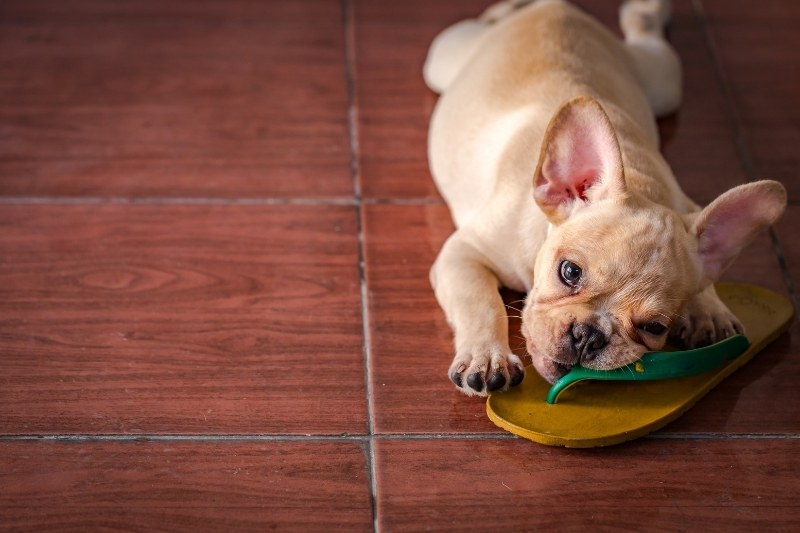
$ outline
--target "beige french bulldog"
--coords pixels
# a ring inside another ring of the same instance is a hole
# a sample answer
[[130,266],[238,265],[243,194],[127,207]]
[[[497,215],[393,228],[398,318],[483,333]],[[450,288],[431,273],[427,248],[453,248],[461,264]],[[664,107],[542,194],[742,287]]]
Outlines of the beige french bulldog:
[[684,347],[698,347],[742,331],[741,324],[718,298],[712,284],[756,233],[777,221],[786,206],[784,186],[771,180],[749,183],[730,190],[702,209],[683,194],[660,151],[655,117],[675,112],[681,101],[681,62],[662,34],[670,13],[667,0],[630,0],[619,9],[624,43],[582,11],[560,0],[520,1],[496,3],[477,19],[463,21],[445,30],[433,41],[423,72],[427,84],[441,95],[430,123],[429,160],[438,188],[448,204],[458,230],[446,241],[430,273],[437,299],[454,331],[455,355],[448,377],[465,393],[478,396],[519,384],[524,374],[522,361],[508,348],[507,311],[497,289],[502,285],[528,294],[522,314],[522,329],[535,369],[551,383],[577,364],[596,369],[612,369],[632,363],[646,351],[661,349],[668,339]]

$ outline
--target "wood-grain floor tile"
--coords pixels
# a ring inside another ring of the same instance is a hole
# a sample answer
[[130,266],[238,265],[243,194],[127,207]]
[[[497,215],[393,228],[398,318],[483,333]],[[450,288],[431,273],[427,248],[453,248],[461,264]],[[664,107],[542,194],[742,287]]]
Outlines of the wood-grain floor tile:
[[570,450],[544,447],[524,440],[441,440],[433,441],[405,441],[379,440],[376,445],[379,488],[378,515],[379,525],[387,531],[458,531],[547,530],[570,531],[596,530],[611,531],[746,531],[767,526],[775,531],[791,531],[800,527],[800,506],[795,495],[800,489],[798,451],[800,444],[795,440],[749,440],[689,441],[647,440],[608,449]]
[[0,433],[321,433],[364,432],[366,425],[355,215],[352,207],[318,206],[4,205],[0,210],[0,413]]
[[785,255],[787,266],[796,285],[800,282],[800,234],[797,229],[800,228],[800,205],[795,204],[788,207],[782,219],[776,226],[776,232],[782,249]]
[[353,15],[355,23],[354,28],[356,87],[358,106],[359,151],[362,191],[366,197],[418,197],[439,198],[429,173],[427,159],[427,124],[437,96],[426,88],[422,78],[422,66],[430,43],[437,33],[454,22],[478,13],[488,5],[484,0],[449,0],[433,2],[414,0],[402,2],[377,2],[369,0],[354,0]]
[[139,442],[24,442],[0,442],[0,519],[4,531],[36,531],[56,529],[62,531],[132,530],[143,531],[371,531],[371,514],[365,456],[358,445],[346,443]]
[[735,131],[723,93],[715,75],[713,57],[706,43],[706,37],[701,24],[696,15],[691,0],[673,1],[673,17],[668,29],[668,37],[680,57],[683,68],[683,101],[677,113],[659,121],[663,152],[684,191],[696,202],[706,204],[730,188],[744,182],[746,178],[735,143]]
[[203,197],[297,196],[352,196],[344,66],[344,44],[339,3],[324,0],[259,2],[252,1],[165,3],[150,0],[136,3],[72,2],[68,8],[61,2],[2,2],[0,15],[0,194],[23,196],[180,196]]
[[[465,397],[456,391],[446,376],[453,352],[450,329],[435,299],[428,280],[428,270],[452,226],[445,205],[423,206],[368,206],[365,215],[367,278],[370,289],[371,357],[375,428],[378,433],[415,432],[497,432],[486,417],[482,400]],[[794,432],[800,430],[800,403],[793,376],[800,380],[800,368],[790,336],[785,336],[745,367],[722,383],[678,422],[667,427],[666,431],[765,433]],[[748,249],[725,275],[727,281],[754,283],[789,295],[769,238],[765,233]],[[518,321],[511,320],[509,333],[511,347],[521,356],[526,354]],[[521,302],[511,302],[524,296],[508,297],[506,302],[519,309]],[[509,307],[509,316],[518,314]]]
[[495,432],[499,431],[486,417],[483,401],[467,397],[457,391],[446,376],[453,354],[451,332],[437,304],[428,280],[428,271],[438,251],[452,229],[447,209],[441,205],[420,206],[367,206],[365,213],[365,250],[369,299],[372,380],[375,426],[377,433],[414,432]]
[[744,132],[744,139],[753,167],[753,179],[778,179],[786,185],[793,200],[800,200],[800,181],[798,177],[800,158],[796,147],[800,144],[800,108],[796,105],[800,84],[800,58],[797,53],[800,42],[800,35],[797,30],[800,23],[800,4],[789,0],[770,0],[758,5],[757,10],[752,3],[739,0],[701,0],[707,20]]

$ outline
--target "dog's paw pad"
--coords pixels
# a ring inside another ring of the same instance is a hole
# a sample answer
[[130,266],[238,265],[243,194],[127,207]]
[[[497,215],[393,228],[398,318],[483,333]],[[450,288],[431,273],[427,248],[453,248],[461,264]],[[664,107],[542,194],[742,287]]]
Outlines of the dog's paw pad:
[[496,373],[490,377],[486,383],[488,392],[490,392],[502,389],[506,385],[506,380],[505,376],[501,373]]
[[471,389],[477,392],[483,392],[484,383],[483,378],[479,372],[475,372],[471,374],[467,379],[467,383]]
[[510,386],[513,387],[519,385],[523,381],[525,374],[524,369],[521,363],[513,365],[510,371],[511,377]]
[[484,396],[491,392],[507,390],[511,387],[518,385],[524,377],[524,370],[522,362],[515,354],[496,349],[476,350],[477,355],[465,354],[457,354],[448,374],[450,379],[456,387],[466,394]]

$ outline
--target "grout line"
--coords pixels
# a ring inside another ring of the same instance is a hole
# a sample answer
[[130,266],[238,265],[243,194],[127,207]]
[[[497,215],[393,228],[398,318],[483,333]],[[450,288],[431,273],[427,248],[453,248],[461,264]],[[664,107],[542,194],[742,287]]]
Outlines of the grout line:
[[289,434],[203,434],[186,433],[188,434],[34,434],[0,435],[0,441],[16,441],[117,442],[163,441],[172,442],[191,441],[202,442],[243,441],[258,442],[365,442],[377,440],[413,441],[424,440],[514,440],[519,438],[509,433],[430,433],[410,434],[402,433],[372,434],[316,434],[295,435]]
[[87,196],[85,197],[0,197],[0,205],[25,205],[29,204],[46,205],[102,205],[106,204],[117,205],[260,205],[323,205],[346,206],[356,205],[357,199],[345,197],[259,197],[251,198],[177,197],[93,197]]
[[363,203],[369,205],[444,205],[445,203],[443,199],[435,197],[411,197],[409,198],[368,198],[363,200]]
[[755,165],[750,155],[747,145],[744,126],[738,112],[734,99],[731,84],[725,74],[715,41],[711,32],[701,0],[691,0],[695,16],[698,21],[714,66],[714,74],[722,94],[723,98],[734,132],[734,144],[741,163],[745,171],[747,181],[753,181],[755,174]]
[[228,441],[241,442],[360,442],[367,439],[367,435],[324,435],[238,434],[210,434],[206,435],[196,434],[99,434],[95,435],[85,434],[38,435],[34,434],[27,435],[0,435],[0,442],[11,441],[99,442],[224,442]]
[[[161,205],[311,205],[334,206],[383,205],[431,205],[444,204],[443,200],[433,197],[390,197],[362,198],[359,189],[360,180],[354,180],[353,186],[355,193],[354,197],[239,197],[226,198],[204,197],[108,197],[92,196],[60,197],[46,196],[42,197],[34,196],[0,196],[0,205]],[[357,163],[351,163],[357,165],[352,171],[354,175],[358,175]]]
[[770,241],[780,269],[783,275],[785,283],[787,287],[791,301],[795,310],[796,320],[800,319],[800,306],[794,284],[785,255],[774,227],[769,228]]
[[366,269],[364,223],[364,207],[360,168],[360,153],[358,121],[358,97],[356,89],[356,47],[354,11],[353,0],[341,0],[345,63],[345,82],[348,106],[347,115],[353,189],[355,200],[355,207],[360,298],[362,325],[362,347],[368,436],[365,441],[366,463],[369,481],[371,518],[374,533],[380,531],[378,512],[378,488],[374,433],[374,411],[372,381],[370,320],[369,311],[369,294],[366,276]]
[[[698,21],[714,65],[714,72],[723,97],[724,103],[731,121],[734,132],[734,144],[738,156],[746,174],[746,181],[751,182],[756,181],[756,169],[747,144],[744,125],[738,110],[734,97],[731,83],[725,73],[715,40],[712,34],[703,5],[702,0],[692,0],[693,10]],[[777,260],[792,303],[796,313],[800,310],[793,280],[785,259],[785,255],[776,232],[774,228],[770,228],[769,233],[773,250]]]
[[[0,442],[30,441],[47,442],[197,442],[319,442],[346,443],[350,442],[370,444],[377,440],[405,442],[424,441],[521,441],[525,440],[510,433],[421,433],[417,434],[399,433],[375,434],[362,434],[323,435],[257,434],[211,434],[207,435],[193,434],[55,434],[51,435],[45,434],[0,435]],[[648,440],[800,440],[800,434],[792,433],[728,433],[703,432],[699,433],[655,433],[642,437]],[[531,446],[540,446],[532,442]]]
[[706,433],[658,433],[643,437],[650,440],[795,440],[800,439],[800,434],[770,433]]

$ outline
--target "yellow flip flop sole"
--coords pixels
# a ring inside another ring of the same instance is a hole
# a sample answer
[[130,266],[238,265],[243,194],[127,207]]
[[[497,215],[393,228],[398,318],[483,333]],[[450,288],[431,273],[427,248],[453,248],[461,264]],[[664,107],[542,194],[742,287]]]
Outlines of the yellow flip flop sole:
[[508,392],[492,394],[487,401],[487,414],[496,425],[514,434],[545,445],[572,447],[594,447],[611,445],[638,438],[658,429],[680,416],[727,376],[747,362],[788,328],[794,316],[792,305],[787,299],[769,290],[746,284],[723,283],[716,286],[719,296],[744,325],[750,345],[741,355],[713,370],[692,376],[653,381],[583,381],[562,392],[557,403],[551,404],[545,403],[551,385],[541,378],[531,366],[526,369],[526,377],[520,385]]

